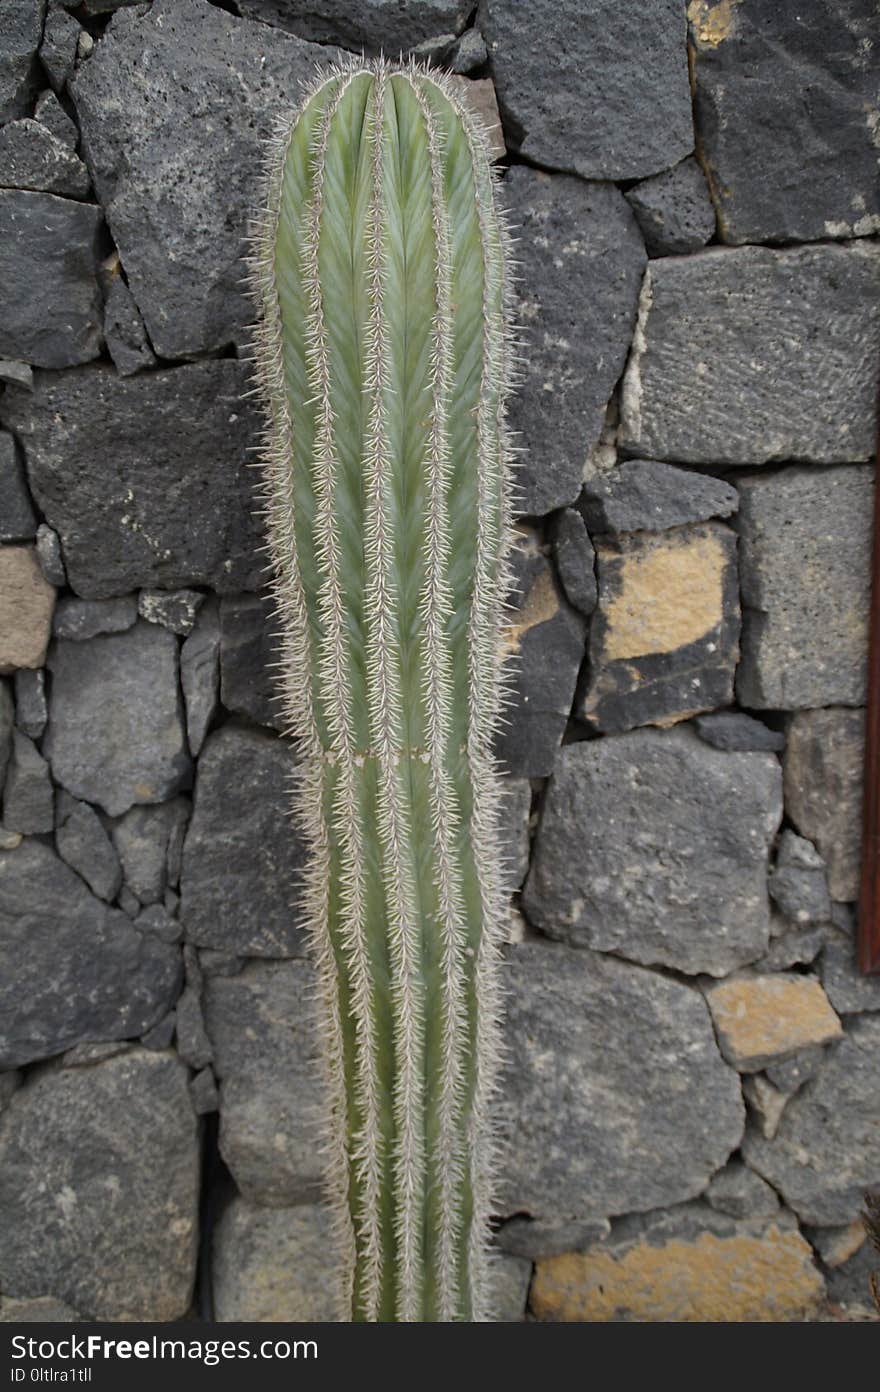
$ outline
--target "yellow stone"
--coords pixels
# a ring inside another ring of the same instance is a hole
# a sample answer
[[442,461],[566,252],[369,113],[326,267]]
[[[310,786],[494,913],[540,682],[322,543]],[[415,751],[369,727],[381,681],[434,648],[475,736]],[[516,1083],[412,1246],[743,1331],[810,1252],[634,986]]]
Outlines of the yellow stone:
[[686,11],[692,26],[692,31],[698,43],[707,48],[716,48],[734,32],[735,10],[740,0],[695,0],[691,0]]
[[[618,553],[616,548],[609,549],[608,561],[615,563],[615,591],[603,605],[605,629],[602,654],[604,662],[675,651],[704,637],[723,620],[723,584],[726,554],[718,535],[711,532],[693,533],[683,529],[675,532],[639,535],[637,548]],[[603,546],[600,542],[596,553],[603,559]]]
[[673,1239],[658,1247],[643,1241],[619,1255],[597,1248],[538,1261],[530,1298],[531,1310],[539,1320],[599,1322],[622,1320],[649,1322],[780,1322],[808,1319],[815,1311],[824,1293],[824,1283],[812,1260],[811,1249],[799,1232],[771,1225],[762,1232],[718,1236],[704,1231],[693,1240]]
[[50,636],[56,591],[42,575],[35,548],[27,546],[0,546],[0,673],[7,673],[20,668],[40,668],[43,664]]
[[734,978],[708,990],[707,997],[722,1052],[729,1062],[746,1070],[757,1070],[774,1061],[808,1046],[824,1044],[842,1036],[842,1027],[819,981],[811,977],[774,974],[763,976]]

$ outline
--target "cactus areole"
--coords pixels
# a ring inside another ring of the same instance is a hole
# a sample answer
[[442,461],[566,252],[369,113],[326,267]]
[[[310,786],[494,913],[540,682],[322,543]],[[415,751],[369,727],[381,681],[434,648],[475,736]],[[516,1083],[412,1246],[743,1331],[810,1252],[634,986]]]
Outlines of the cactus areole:
[[510,512],[509,455],[504,414],[511,359],[508,235],[499,209],[485,130],[444,76],[381,61],[332,70],[278,129],[269,146],[264,201],[253,232],[252,283],[259,310],[253,361],[267,420],[262,455],[267,528],[281,628],[280,683],[289,728],[298,745],[293,804],[311,850],[306,873],[309,931],[319,984],[317,1008],[327,1067],[327,1183],[335,1221],[340,1319],[398,1321],[491,1319],[491,1268],[486,1248],[493,1170],[490,1106],[499,1053],[498,957],[504,908],[496,819],[499,788],[490,748],[503,686],[501,643]]

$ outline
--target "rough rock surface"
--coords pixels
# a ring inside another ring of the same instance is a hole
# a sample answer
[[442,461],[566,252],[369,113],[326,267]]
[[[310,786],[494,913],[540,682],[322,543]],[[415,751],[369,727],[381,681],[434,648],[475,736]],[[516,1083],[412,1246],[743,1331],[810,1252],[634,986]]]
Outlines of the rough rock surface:
[[43,747],[57,782],[75,796],[101,806],[110,816],[118,816],[136,803],[162,803],[187,781],[190,769],[178,690],[177,645],[172,634],[140,620],[126,632],[99,636],[84,642],[62,640],[55,643],[48,662],[52,677],[49,724]]
[[328,1322],[338,1318],[334,1274],[326,1256],[333,1236],[329,1212],[317,1203],[267,1210],[236,1196],[223,1213],[216,1228],[212,1276],[215,1316],[219,1322],[257,1321],[262,1322]]
[[200,609],[192,632],[183,643],[180,655],[180,676],[186,711],[187,733],[190,750],[194,757],[199,754],[219,700],[220,679],[219,660],[220,641],[218,604],[216,598],[210,598]]
[[850,466],[831,469],[788,468],[771,476],[749,476],[738,480],[741,500],[738,522],[743,603],[742,661],[736,680],[741,703],[752,708],[813,708],[835,704],[858,705],[865,700],[874,471],[870,466]]
[[41,39],[47,0],[5,0],[3,32],[0,44],[0,123],[26,113],[32,96],[38,85],[38,69],[36,55]]
[[581,613],[588,617],[595,610],[597,599],[594,550],[583,518],[579,511],[568,507],[558,515],[553,527],[553,549],[557,572],[568,602]]
[[689,6],[696,117],[700,131],[701,150],[715,190],[722,239],[729,242],[792,241],[866,235],[880,231],[880,193],[878,189],[876,139],[877,93],[872,79],[871,44],[876,41],[876,10],[871,0],[823,0],[806,6],[795,0],[778,0],[768,8],[697,0]]
[[45,22],[40,50],[40,59],[56,92],[62,91],[74,70],[79,38],[84,31],[78,22],[59,5],[52,3],[49,8]]
[[18,669],[14,675],[14,682],[16,717],[16,726],[32,739],[39,739],[44,732],[48,716],[45,689],[45,675],[43,669]]
[[113,825],[113,842],[119,857],[127,886],[143,905],[158,903],[164,896],[168,874],[169,850],[173,842],[181,843],[191,807],[185,798],[176,798],[157,806],[134,806]]
[[312,967],[305,961],[249,963],[236,977],[207,977],[205,995],[206,1021],[220,1087],[220,1150],[243,1195],[251,1201],[276,1207],[312,1201],[319,1196],[322,1175],[319,1136],[324,1089],[311,1013],[314,985]]
[[798,711],[789,723],[784,764],[785,798],[787,811],[797,829],[817,846],[827,866],[830,892],[833,900],[853,901],[858,897],[861,838],[862,787],[864,751],[864,711],[832,706],[823,710]]
[[298,955],[302,949],[302,928],[297,879],[304,857],[302,844],[288,814],[292,752],[287,743],[257,731],[226,727],[209,736],[200,758],[195,790],[195,805],[184,848],[181,913],[189,940],[203,946],[246,954],[272,957]]
[[565,746],[548,792],[523,902],[529,919],[552,937],[688,972],[718,976],[761,955],[768,945],[767,856],[782,814],[781,772],[773,755],[713,751],[687,731],[643,731]]
[[302,37],[323,44],[335,43],[376,53],[382,50],[390,57],[436,35],[456,35],[463,29],[472,7],[468,0],[409,0],[403,5],[396,0],[302,0],[238,0],[242,14],[265,23],[276,25]]
[[687,986],[617,960],[567,948],[528,943],[509,950],[506,1040],[510,1055],[502,1094],[504,1119],[512,1138],[502,1180],[503,1212],[550,1216],[603,1216],[676,1202],[696,1195],[739,1143],[744,1121],[738,1078],[720,1058],[704,1001]]
[[135,623],[138,615],[137,596],[129,595],[114,599],[98,600],[88,600],[70,596],[63,596],[56,606],[53,618],[53,633],[55,637],[79,640],[86,640],[100,634],[126,631]]
[[199,591],[185,589],[174,591],[152,590],[142,590],[138,598],[138,611],[143,618],[167,628],[181,636],[189,635],[193,629],[198,612],[205,600],[205,595]]
[[668,1215],[651,1215],[641,1223],[622,1223],[608,1241],[583,1253],[572,1253],[538,1262],[529,1303],[538,1320],[567,1321],[767,1322],[802,1321],[817,1314],[825,1285],[812,1259],[811,1248],[792,1221],[784,1218],[738,1223],[695,1205]]
[[643,181],[626,191],[626,197],[636,216],[649,254],[653,257],[682,254],[699,250],[713,237],[716,227],[716,215],[702,168],[695,157],[689,156],[672,168]]
[[709,988],[707,998],[721,1050],[727,1060],[742,1072],[755,1072],[808,1046],[825,1044],[842,1036],[841,1024],[818,980],[809,976],[777,974],[767,976],[733,977]]
[[265,594],[224,596],[220,604],[220,688],[222,704],[229,710],[260,724],[280,729],[284,724],[280,706],[276,672],[278,632],[271,597]]
[[196,1262],[199,1155],[196,1118],[189,1101],[185,1068],[170,1055],[134,1050],[88,1068],[43,1071],[28,1079],[0,1120],[0,1221],[5,1236],[0,1259],[0,1280],[5,1297],[50,1295],[63,1300],[87,1318],[106,1320],[165,1321],[182,1318],[190,1302]]
[[82,130],[83,148],[136,301],[157,354],[168,359],[214,350],[240,338],[253,317],[241,281],[247,214],[255,204],[261,147],[270,129],[272,113],[294,102],[300,85],[336,56],[332,49],[316,48],[288,35],[234,17],[203,0],[160,0],[149,9],[118,12],[89,62],[80,68],[70,87]]
[[686,19],[678,0],[642,0],[622,6],[611,0],[595,0],[587,7],[575,0],[531,4],[525,12],[517,0],[483,0],[478,11],[507,128],[517,148],[533,162],[579,173],[584,178],[611,180],[640,178],[671,166],[692,150],[694,139],[683,32]]
[[50,635],[56,591],[45,579],[38,563],[35,548],[22,546],[0,546],[0,674],[23,668],[35,669],[43,666]]
[[54,136],[46,126],[37,120],[28,118],[10,123],[0,129],[0,187],[41,192],[77,199],[86,199],[90,189],[89,175],[85,165],[65,143]]
[[108,349],[118,372],[123,377],[132,375],[143,368],[152,366],[155,362],[155,356],[147,338],[142,319],[128,285],[117,275],[109,288],[105,301],[104,330]]
[[34,117],[49,130],[58,139],[70,149],[75,151],[79,138],[78,128],[58,99],[54,92],[47,90],[40,94],[34,109]]
[[865,976],[857,970],[854,935],[829,929],[821,963],[821,971],[823,986],[834,1009],[841,1014],[849,1014],[867,1011],[880,1011],[880,975]]
[[785,734],[772,729],[753,717],[738,711],[720,711],[715,713],[700,715],[693,722],[700,738],[717,749],[735,752],[781,752],[785,746]]
[[91,806],[62,793],[58,798],[57,823],[55,836],[58,853],[64,861],[83,878],[95,895],[109,902],[116,897],[122,882],[122,869],[114,846],[98,815]]
[[657,533],[636,533],[596,540],[599,603],[590,629],[588,681],[578,713],[596,731],[615,732],[650,723],[672,723],[693,713],[727,704],[732,700],[740,627],[735,535],[721,523],[706,523]]
[[511,404],[510,420],[526,450],[517,465],[518,509],[524,515],[541,515],[575,500],[580,491],[586,454],[599,439],[606,406],[624,364],[635,321],[640,281],[646,257],[636,222],[621,193],[609,185],[584,183],[574,178],[556,177],[522,166],[513,166],[504,182],[504,193],[519,231],[518,317],[525,346],[521,383]]
[[591,533],[617,534],[645,530],[657,533],[686,523],[705,521],[715,517],[726,517],[735,512],[740,504],[736,488],[721,479],[651,460],[628,460],[609,470],[597,473],[585,482],[579,505]]
[[738,1219],[769,1216],[778,1212],[780,1205],[778,1197],[774,1190],[742,1161],[733,1160],[713,1177],[706,1191],[706,1201],[716,1211]]
[[180,987],[181,972],[178,951],[152,936],[139,933],[123,915],[94,897],[83,882],[46,846],[35,840],[25,840],[16,850],[0,851],[0,986],[3,1026],[0,1036],[0,1067],[11,1067],[56,1054],[82,1041],[115,1040],[137,1036],[157,1022],[174,1000]]
[[3,824],[6,829],[25,834],[51,833],[54,823],[54,795],[48,765],[30,738],[17,729],[12,733],[12,744],[3,793]]
[[254,510],[253,477],[245,462],[254,424],[251,404],[243,396],[248,384],[244,363],[223,358],[121,379],[110,369],[37,375],[33,393],[6,391],[0,415],[23,439],[32,492],[52,527],[59,533],[71,586],[81,596],[96,598],[126,594],[139,587],[175,588],[186,585],[210,585],[222,592],[256,587],[264,564]]
[[67,585],[67,578],[60,545],[60,540],[56,532],[45,523],[40,523],[36,533],[36,549],[38,562],[43,574],[50,584],[57,588],[61,588]]
[[812,843],[786,829],[781,835],[775,864],[768,882],[769,893],[782,914],[796,925],[830,922],[832,909],[827,884],[824,862]]
[[690,463],[751,465],[794,458],[806,463],[849,463],[871,459],[875,445],[876,360],[880,346],[880,249],[857,242],[848,246],[820,245],[775,251],[760,247],[708,250],[693,256],[653,261],[647,270],[641,296],[639,324],[623,387],[621,442],[629,452]]
[[0,432],[0,542],[31,541],[34,537],[37,524],[36,517],[27,487],[22,467],[17,457],[13,436]]
[[528,1260],[502,1251],[496,1256],[493,1269],[494,1319],[498,1322],[515,1322],[524,1320],[530,1283],[532,1276],[532,1263]]
[[0,355],[21,360],[39,367],[61,368],[90,361],[99,355],[101,347],[101,300],[97,273],[102,217],[100,208],[49,193],[0,188]]
[[880,1167],[880,1094],[877,1087],[877,1060],[880,1047],[880,1016],[866,1016],[848,1022],[847,1035],[829,1050],[823,1069],[788,1102],[774,1139],[767,1139],[756,1132],[747,1132],[742,1148],[748,1163],[774,1186],[803,1221],[821,1226],[849,1223],[858,1213],[865,1189],[876,1184]]
[[518,777],[542,777],[552,772],[557,751],[570,713],[584,648],[584,620],[579,613],[568,605],[557,584],[550,563],[542,553],[535,533],[522,534],[519,548],[512,556],[514,587],[510,602],[514,610],[513,621],[506,626],[504,642],[510,659],[512,702],[496,737],[495,750],[505,772]]

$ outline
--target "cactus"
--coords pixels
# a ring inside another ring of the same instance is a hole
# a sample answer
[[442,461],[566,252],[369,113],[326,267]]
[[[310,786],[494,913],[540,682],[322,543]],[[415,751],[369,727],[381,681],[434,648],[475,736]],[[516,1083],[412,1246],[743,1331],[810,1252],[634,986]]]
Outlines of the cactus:
[[258,310],[252,358],[268,425],[261,449],[267,529],[281,633],[280,686],[287,722],[299,748],[293,807],[308,840],[307,905],[327,1074],[327,1180],[338,1245],[339,1318],[357,1320],[473,1320],[490,1318],[490,1265],[486,1241],[494,1144],[489,1113],[499,1054],[498,956],[504,905],[495,822],[499,789],[490,744],[502,696],[501,632],[510,528],[509,450],[504,411],[511,377],[509,237],[498,202],[485,131],[444,76],[380,60],[333,69],[279,125],[268,146],[264,198],[253,232],[250,278]]

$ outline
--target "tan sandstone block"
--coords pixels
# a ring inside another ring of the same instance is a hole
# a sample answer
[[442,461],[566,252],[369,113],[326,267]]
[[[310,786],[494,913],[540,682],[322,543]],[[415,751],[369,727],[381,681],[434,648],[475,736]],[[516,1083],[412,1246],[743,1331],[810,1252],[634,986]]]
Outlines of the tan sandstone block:
[[0,673],[7,673],[19,668],[40,668],[43,664],[50,636],[56,592],[43,576],[38,562],[35,548],[27,546],[5,546],[0,549]]
[[825,1290],[808,1245],[800,1233],[770,1225],[761,1233],[737,1233],[726,1237],[703,1231],[693,1240],[676,1238],[656,1247],[643,1240],[620,1256],[598,1248],[582,1253],[572,1253],[538,1261],[531,1293],[531,1309],[539,1320],[599,1322],[622,1320],[653,1322],[774,1322],[803,1320],[815,1310]]
[[775,975],[735,978],[709,989],[707,997],[722,1052],[728,1061],[743,1071],[758,1071],[770,1062],[809,1046],[824,1044],[842,1036],[841,1025],[819,981],[811,977]]

